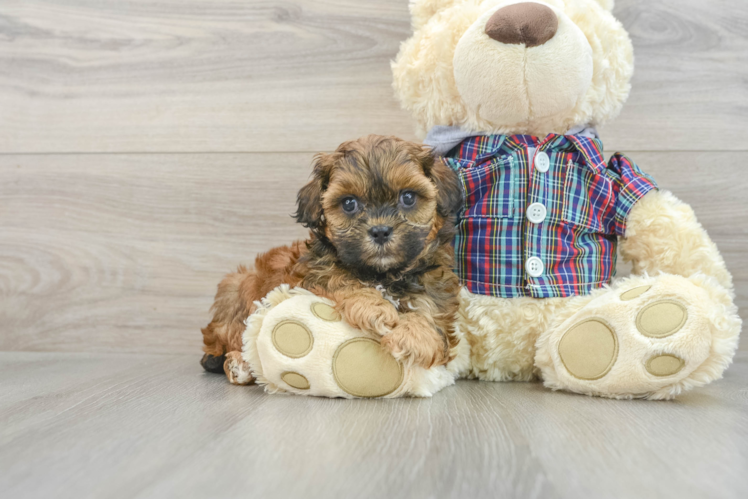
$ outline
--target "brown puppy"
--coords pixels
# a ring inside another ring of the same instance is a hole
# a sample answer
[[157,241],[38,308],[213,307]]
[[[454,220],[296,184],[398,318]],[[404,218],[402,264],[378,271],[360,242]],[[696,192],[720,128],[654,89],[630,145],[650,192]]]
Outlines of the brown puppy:
[[354,327],[381,335],[381,343],[397,360],[426,367],[444,364],[450,360],[450,348],[454,346],[453,324],[458,305],[459,280],[452,271],[454,258],[452,245],[456,215],[462,204],[462,192],[457,175],[422,146],[395,138],[373,135],[341,144],[334,153],[317,155],[312,180],[298,192],[297,221],[310,228],[310,240],[274,249],[257,257],[253,271],[242,267],[220,282],[213,307],[213,321],[203,329],[205,355],[202,364],[207,371],[224,371],[233,383],[246,383],[252,379],[236,377],[237,365],[243,365],[239,372],[249,373],[240,356],[245,319],[255,310],[254,302],[282,283],[305,288],[335,301],[338,311]]

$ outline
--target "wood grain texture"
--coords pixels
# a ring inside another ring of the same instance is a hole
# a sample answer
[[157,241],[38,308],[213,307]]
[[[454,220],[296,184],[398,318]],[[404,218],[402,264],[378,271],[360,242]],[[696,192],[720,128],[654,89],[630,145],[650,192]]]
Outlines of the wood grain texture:
[[209,321],[208,310],[219,279],[242,262],[251,263],[256,253],[306,236],[307,232],[292,220],[296,192],[307,180],[311,155],[93,155],[0,157],[0,322],[2,329],[0,349],[85,351],[98,350],[144,352],[199,352],[199,328]]
[[335,400],[264,394],[258,386],[232,387],[219,376],[203,373],[192,356],[37,353],[0,353],[0,378],[3,382],[3,397],[0,401],[0,487],[3,497],[437,497],[745,497],[748,493],[748,391],[748,353],[742,353],[723,379],[671,402],[616,401],[550,392],[538,384],[461,381],[430,399],[370,400]]
[[[0,350],[198,353],[201,343],[199,328],[205,325],[215,288],[222,276],[240,263],[251,263],[256,253],[307,235],[291,218],[296,192],[309,176],[311,154],[190,154],[186,155],[0,155]],[[743,170],[741,153],[632,153],[634,158],[665,187],[693,206],[700,219],[722,251],[735,278],[738,301],[745,319],[748,308],[748,203],[744,202],[748,185]]]
[[743,132],[748,125],[748,2],[729,0],[616,0],[614,13],[630,33],[635,51],[635,69],[631,95],[620,116],[601,130],[607,146],[620,150],[695,150],[708,151],[748,149],[748,140]]
[[[379,0],[360,3],[352,0],[100,0],[3,0],[0,17],[0,153],[59,152],[243,152],[331,150],[341,141],[368,133],[383,133],[412,138],[414,127],[409,116],[400,109],[392,94],[389,62],[410,33],[406,0]],[[617,0],[615,12],[632,35],[637,65],[631,97],[621,116],[605,129],[608,147],[620,150],[679,150],[748,151],[748,33],[748,2],[729,0]]]
[[407,1],[379,0],[375,2],[286,0],[280,2],[265,0],[126,0],[57,2],[49,0],[11,0],[3,3],[0,42],[0,120],[0,152],[54,152],[314,151],[335,148],[339,142],[368,133],[410,134],[413,127],[393,98],[389,61],[409,32]]
[[[259,387],[235,387],[199,368],[200,328],[205,324],[215,287],[222,275],[264,250],[306,235],[291,219],[296,191],[307,180],[313,153],[369,132],[412,137],[413,123],[393,99],[389,62],[410,32],[406,0],[68,0],[3,0],[0,4],[0,352],[0,377],[0,497],[748,497],[748,340],[723,379],[669,403],[612,401],[551,392],[536,384],[496,384],[461,381],[429,400],[349,401],[264,395]],[[615,13],[633,36],[637,65],[632,94],[621,116],[601,131],[607,148],[626,152],[665,187],[690,204],[721,249],[734,276],[741,314],[748,320],[748,182],[743,164],[748,145],[748,2],[724,0],[617,0]]]

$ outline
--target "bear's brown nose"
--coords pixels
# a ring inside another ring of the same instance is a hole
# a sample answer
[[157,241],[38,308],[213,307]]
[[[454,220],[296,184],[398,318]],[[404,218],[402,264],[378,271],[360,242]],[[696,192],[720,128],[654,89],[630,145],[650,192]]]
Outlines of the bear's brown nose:
[[533,2],[523,2],[514,4],[501,8],[492,15],[486,24],[485,31],[490,38],[506,44],[524,44],[528,47],[532,47],[542,45],[554,36],[558,28],[558,18],[552,9],[545,5]]

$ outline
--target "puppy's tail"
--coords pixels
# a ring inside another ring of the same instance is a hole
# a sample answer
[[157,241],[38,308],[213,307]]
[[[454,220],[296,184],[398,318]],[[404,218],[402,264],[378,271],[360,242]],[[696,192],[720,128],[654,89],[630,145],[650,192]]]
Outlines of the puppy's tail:
[[227,353],[242,350],[242,335],[246,327],[244,321],[252,311],[252,303],[255,297],[245,290],[253,290],[256,279],[255,273],[240,265],[237,272],[228,274],[220,283],[211,310],[213,314],[212,321],[202,329],[204,355],[200,362],[206,371],[214,373],[224,373],[223,368]]
[[242,352],[242,337],[246,327],[244,322],[254,310],[254,302],[260,300],[269,292],[282,283],[288,283],[294,286],[299,282],[292,272],[301,255],[306,252],[306,242],[298,241],[289,246],[279,247],[257,256],[253,270],[240,265],[236,272],[228,274],[219,284],[212,308],[213,317],[211,322],[202,330],[205,355],[200,363],[207,372],[222,373],[227,353]]
[[224,373],[225,352],[227,352],[225,328],[215,322],[212,322],[201,330],[203,335],[205,353],[199,362],[205,371],[213,373]]
[[201,366],[207,371],[213,373],[224,373],[224,363],[226,359],[226,353],[233,351],[241,351],[242,348],[241,341],[242,334],[245,327],[243,321],[236,320],[228,324],[213,321],[204,328],[202,330],[204,346],[203,348],[204,354],[200,362]]
[[216,356],[208,354],[205,354],[202,358],[200,362],[205,371],[213,373],[224,374],[224,364],[226,359],[225,355]]

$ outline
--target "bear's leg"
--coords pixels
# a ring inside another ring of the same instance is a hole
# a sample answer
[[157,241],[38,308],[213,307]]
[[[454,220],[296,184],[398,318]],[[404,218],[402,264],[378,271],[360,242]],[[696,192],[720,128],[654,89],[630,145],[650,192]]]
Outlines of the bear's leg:
[[741,322],[728,291],[714,279],[698,274],[688,278],[675,275],[662,274],[656,277],[633,277],[620,281],[610,288],[597,291],[590,296],[573,299],[564,310],[557,315],[550,329],[538,338],[535,362],[547,387],[585,394],[617,398],[671,399],[683,391],[706,384],[719,378],[730,363],[737,346]]
[[548,330],[554,318],[570,304],[568,299],[560,298],[538,299],[527,297],[509,299],[475,294],[463,289],[460,296],[461,303],[456,324],[456,330],[464,340],[459,343],[456,349],[456,359],[450,363],[449,368],[461,378],[475,378],[487,381],[531,381],[537,379],[538,371],[534,364],[536,349],[535,345],[540,335]]

